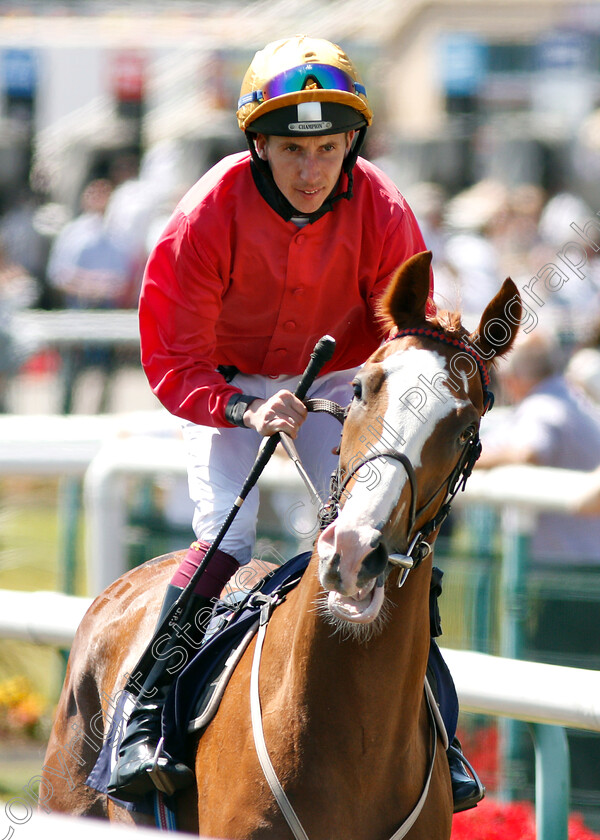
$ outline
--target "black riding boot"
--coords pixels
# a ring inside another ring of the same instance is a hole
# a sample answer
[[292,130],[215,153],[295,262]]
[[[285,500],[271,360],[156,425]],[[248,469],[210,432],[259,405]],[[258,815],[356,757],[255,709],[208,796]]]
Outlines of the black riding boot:
[[[473,768],[462,752],[461,744],[455,736],[447,751],[447,756],[450,770],[454,807],[452,812],[456,813],[473,808],[485,797],[485,789]],[[465,771],[467,767],[472,776]]]
[[[169,795],[193,783],[194,775],[190,768],[163,752],[157,755],[161,734],[161,713],[175,675],[200,645],[213,603],[207,598],[193,594],[177,622],[178,631],[173,631],[171,637],[162,644],[159,653],[161,658],[157,660],[143,684],[136,704],[127,724],[124,737],[119,748],[117,762],[112,772],[108,787],[108,794],[124,801],[136,802],[156,787]],[[182,591],[180,587],[168,585],[157,626],[165,619]],[[194,624],[195,615],[201,611],[205,612],[204,620]]]

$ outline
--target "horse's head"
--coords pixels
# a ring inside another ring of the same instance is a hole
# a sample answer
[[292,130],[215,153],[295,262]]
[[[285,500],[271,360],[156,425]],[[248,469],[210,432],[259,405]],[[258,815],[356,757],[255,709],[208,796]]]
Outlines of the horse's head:
[[490,401],[488,368],[494,358],[507,352],[515,339],[521,317],[521,300],[515,284],[509,278],[486,308],[476,331],[470,335],[461,325],[458,314],[442,313],[426,318],[431,253],[416,254],[399,269],[381,303],[384,324],[396,334],[372,355],[353,381],[354,394],[342,436],[337,486],[329,503],[340,511],[318,537],[319,578],[328,595],[329,616],[344,623],[369,625],[379,617],[384,599],[384,583],[395,564],[403,567],[400,574],[427,555],[451,500],[479,454],[478,424]]

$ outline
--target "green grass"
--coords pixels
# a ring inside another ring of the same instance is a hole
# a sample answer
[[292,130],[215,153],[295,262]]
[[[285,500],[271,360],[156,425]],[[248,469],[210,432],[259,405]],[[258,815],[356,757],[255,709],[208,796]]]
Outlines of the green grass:
[[[64,572],[61,566],[64,538],[59,520],[59,481],[46,479],[8,478],[0,481],[0,588],[19,591],[61,590],[64,580]],[[0,681],[21,674],[27,677],[36,689],[50,701],[56,699],[58,678],[62,667],[62,658],[54,649],[8,640],[0,640]],[[81,582],[84,576],[82,549],[78,547],[76,555],[74,590],[82,594]],[[78,546],[82,545],[82,536],[78,534]]]
[[[19,477],[0,480],[0,588],[19,591],[61,590],[65,582],[65,572],[63,567],[66,539],[60,513],[62,485],[58,480]],[[36,740],[17,733],[0,733],[0,796],[6,798],[18,794],[34,775],[38,775],[43,762],[45,743],[54,709],[63,682],[65,661],[60,651],[50,647],[0,638],[0,687],[15,677],[25,677],[33,695],[40,695],[43,712]],[[82,594],[84,577],[82,528],[78,527],[72,588],[78,594]]]

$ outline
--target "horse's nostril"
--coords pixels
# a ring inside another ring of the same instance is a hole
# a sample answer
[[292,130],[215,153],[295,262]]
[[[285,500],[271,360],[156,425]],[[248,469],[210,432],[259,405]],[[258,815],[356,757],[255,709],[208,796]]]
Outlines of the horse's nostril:
[[370,542],[370,546],[375,549],[379,546],[382,538],[382,534],[381,530],[374,530]]
[[338,589],[341,583],[340,564],[340,553],[336,553],[326,560],[322,558],[319,570],[319,576],[321,583],[327,590]]
[[379,577],[385,570],[388,560],[388,553],[383,543],[380,541],[376,548],[365,557],[362,563],[357,579],[357,583],[360,588],[374,578]]

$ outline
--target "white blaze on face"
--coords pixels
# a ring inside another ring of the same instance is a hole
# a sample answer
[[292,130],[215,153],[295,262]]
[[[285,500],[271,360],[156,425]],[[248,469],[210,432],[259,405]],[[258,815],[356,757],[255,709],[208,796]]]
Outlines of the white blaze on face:
[[[384,416],[383,441],[378,445],[376,439],[366,440],[361,451],[350,459],[350,467],[371,454],[375,448],[394,448],[405,453],[416,470],[420,466],[424,447],[439,422],[465,402],[456,397],[450,386],[440,384],[440,372],[448,376],[443,355],[431,351],[412,347],[387,357],[382,364],[385,371],[388,402]],[[381,536],[381,529],[388,521],[397,504],[408,477],[402,463],[390,458],[381,458],[366,465],[356,474],[356,479],[337,519],[323,531],[318,541],[318,551],[321,562],[321,582],[328,567],[339,557],[340,591],[345,595],[351,595],[358,590],[356,579],[363,560],[376,546]],[[438,387],[427,387],[426,382],[434,382],[437,375]],[[395,440],[389,430],[396,430]]]

